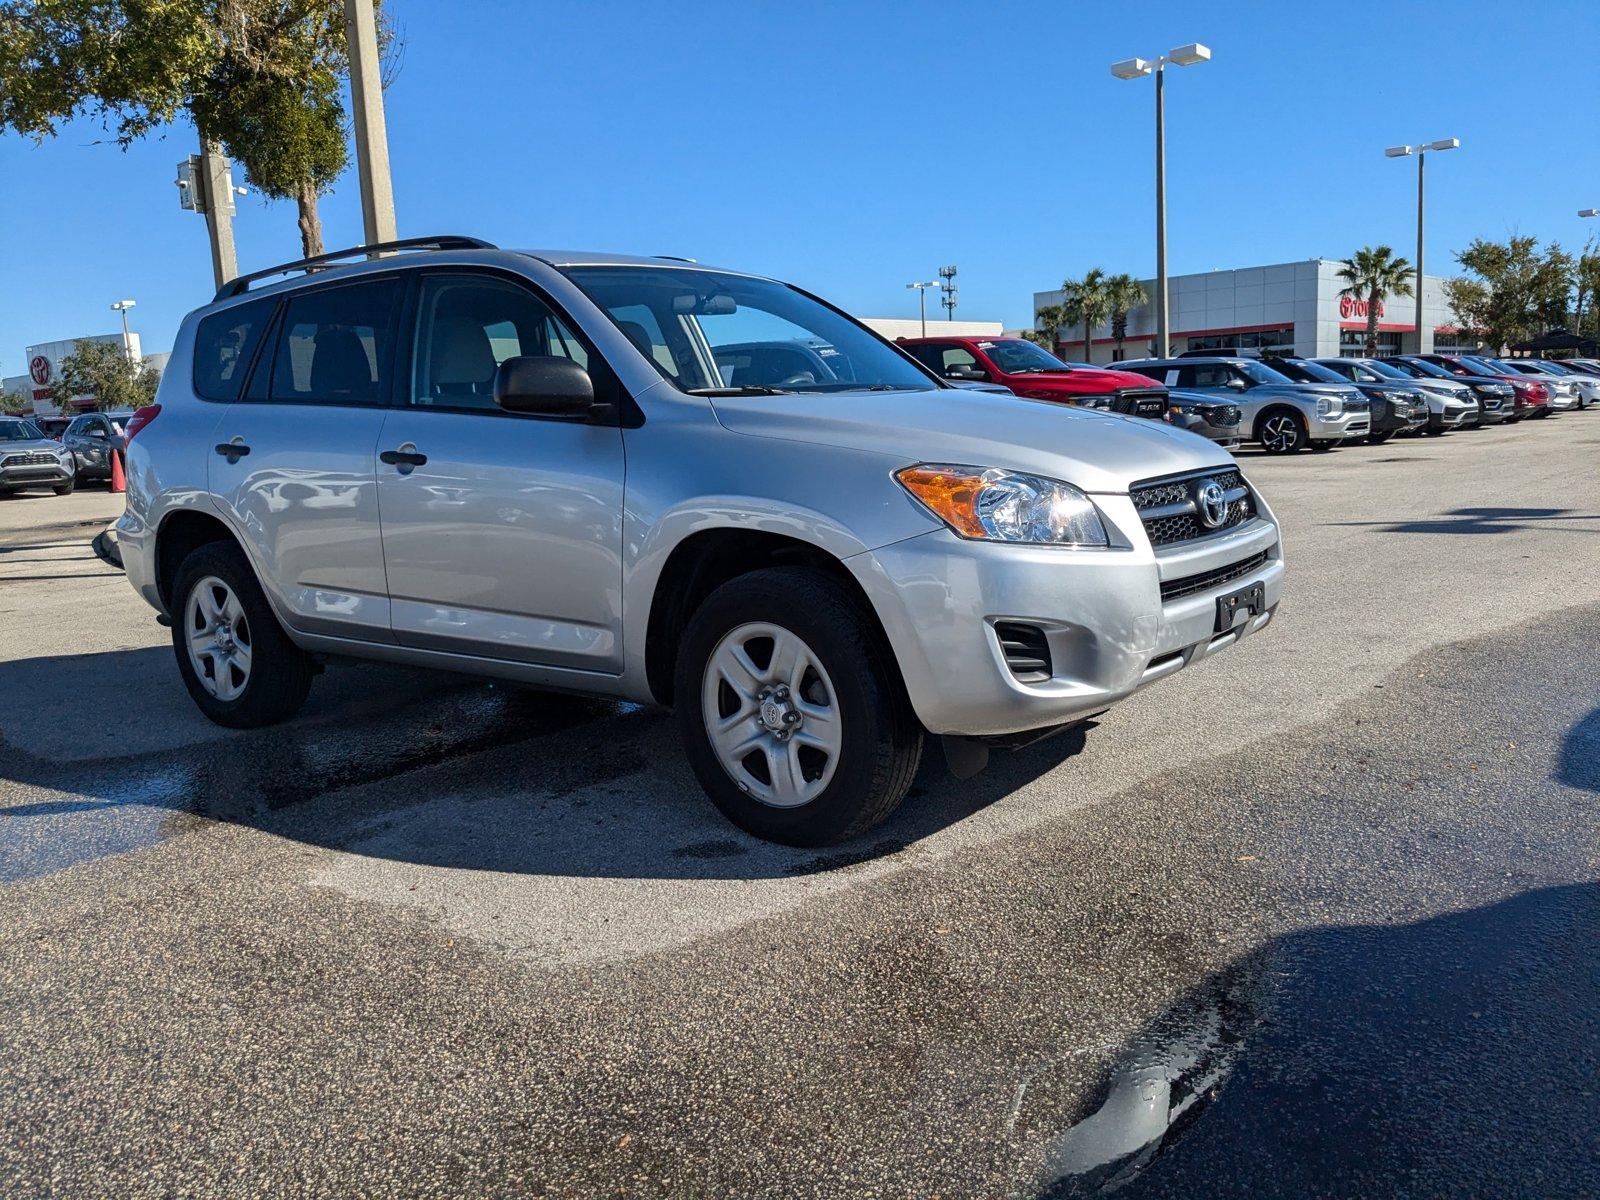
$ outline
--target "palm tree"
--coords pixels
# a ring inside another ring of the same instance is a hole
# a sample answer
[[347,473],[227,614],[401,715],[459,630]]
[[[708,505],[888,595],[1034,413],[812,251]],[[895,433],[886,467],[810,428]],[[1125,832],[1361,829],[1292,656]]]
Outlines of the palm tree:
[[1107,290],[1107,278],[1101,268],[1093,268],[1080,280],[1067,279],[1063,281],[1064,307],[1070,322],[1082,324],[1084,331],[1084,361],[1092,361],[1091,348],[1092,329],[1106,320],[1110,311]]
[[1389,295],[1411,296],[1412,288],[1409,278],[1413,268],[1404,257],[1396,257],[1392,249],[1386,245],[1359,249],[1338,273],[1346,285],[1339,294],[1365,301],[1367,308],[1366,354],[1370,357],[1377,354],[1377,337],[1380,306]]
[[1036,314],[1035,323],[1040,335],[1038,341],[1054,354],[1058,348],[1059,329],[1068,322],[1069,316],[1064,306],[1059,304],[1041,307]]
[[1115,347],[1115,361],[1122,361],[1129,314],[1148,303],[1148,296],[1142,284],[1127,273],[1120,273],[1105,280],[1106,303],[1109,311]]

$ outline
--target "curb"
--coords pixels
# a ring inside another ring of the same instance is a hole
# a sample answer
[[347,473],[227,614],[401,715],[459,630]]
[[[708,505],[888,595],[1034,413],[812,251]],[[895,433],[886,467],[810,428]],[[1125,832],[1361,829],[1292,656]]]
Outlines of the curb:
[[91,543],[91,547],[98,558],[119,570],[124,570],[114,523],[94,537]]

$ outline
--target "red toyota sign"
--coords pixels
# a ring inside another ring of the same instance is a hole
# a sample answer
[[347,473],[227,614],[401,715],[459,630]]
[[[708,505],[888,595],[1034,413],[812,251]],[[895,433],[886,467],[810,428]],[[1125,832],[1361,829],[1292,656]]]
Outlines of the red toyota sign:
[[29,368],[31,377],[37,385],[47,385],[51,380],[52,368],[49,359],[42,355],[36,355],[31,359]]
[[[1339,309],[1341,318],[1348,319],[1355,317],[1366,318],[1369,314],[1369,304],[1367,300],[1357,298],[1344,294],[1340,298]],[[1386,313],[1384,303],[1380,301],[1377,307],[1378,318],[1382,319]]]

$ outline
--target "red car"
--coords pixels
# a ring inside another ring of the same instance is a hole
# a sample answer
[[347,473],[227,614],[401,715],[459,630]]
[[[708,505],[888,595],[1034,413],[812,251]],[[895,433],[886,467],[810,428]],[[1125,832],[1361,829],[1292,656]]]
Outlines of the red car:
[[1487,379],[1512,385],[1515,395],[1515,418],[1548,416],[1551,410],[1549,403],[1551,393],[1544,384],[1521,375],[1510,373],[1488,360],[1477,356],[1429,354],[1416,356],[1450,373],[1453,377],[1469,379]]
[[939,377],[955,381],[978,381],[1002,384],[1018,396],[1112,410],[1126,414],[1163,419],[1166,411],[1166,389],[1140,374],[1089,366],[1071,366],[1032,341],[1014,337],[932,337],[899,339],[896,343]]

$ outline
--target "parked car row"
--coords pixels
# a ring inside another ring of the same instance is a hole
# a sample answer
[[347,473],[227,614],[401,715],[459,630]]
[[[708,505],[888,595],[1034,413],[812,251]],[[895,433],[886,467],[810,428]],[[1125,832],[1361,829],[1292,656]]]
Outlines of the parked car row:
[[31,488],[48,488],[59,494],[69,494],[80,481],[111,478],[112,454],[126,449],[126,431],[135,414],[127,410],[86,413],[70,419],[0,418],[0,497]]

